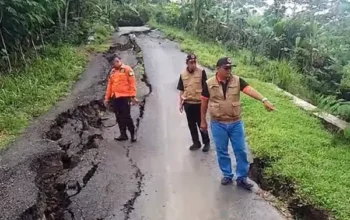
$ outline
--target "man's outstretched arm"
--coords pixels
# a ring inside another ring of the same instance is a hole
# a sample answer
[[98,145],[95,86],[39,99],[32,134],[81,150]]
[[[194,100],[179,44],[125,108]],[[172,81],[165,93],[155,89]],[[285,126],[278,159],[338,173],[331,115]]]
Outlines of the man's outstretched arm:
[[246,86],[243,90],[242,92],[251,97],[262,102],[264,102],[263,103],[265,107],[268,111],[272,111],[275,110],[275,107],[265,98],[256,90],[252,87],[250,86]]

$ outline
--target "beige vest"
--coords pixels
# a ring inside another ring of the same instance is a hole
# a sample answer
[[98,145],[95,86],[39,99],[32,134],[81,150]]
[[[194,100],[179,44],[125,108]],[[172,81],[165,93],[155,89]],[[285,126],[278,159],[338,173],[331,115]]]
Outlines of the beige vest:
[[186,70],[180,74],[183,82],[184,88],[184,92],[182,97],[186,103],[195,104],[201,103],[202,83],[202,73],[203,69],[198,68],[192,73],[190,73]]
[[226,94],[226,99],[224,98],[223,89],[221,85],[217,80],[216,75],[207,80],[207,83],[210,96],[209,101],[209,111],[211,118],[220,122],[234,122],[240,120],[241,116],[240,90],[239,76],[231,76],[227,87]]

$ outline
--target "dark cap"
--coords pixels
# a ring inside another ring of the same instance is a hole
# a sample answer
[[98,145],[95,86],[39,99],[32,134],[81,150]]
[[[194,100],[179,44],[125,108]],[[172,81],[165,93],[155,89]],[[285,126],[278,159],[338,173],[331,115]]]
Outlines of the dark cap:
[[195,60],[197,59],[195,54],[188,54],[186,58],[186,61]]
[[218,67],[223,66],[237,66],[232,62],[231,58],[227,57],[222,57],[224,58],[220,58],[217,62],[216,66]]
[[114,61],[117,57],[120,61],[121,59],[121,58],[119,55],[115,54],[109,54],[111,55],[106,55],[106,59],[108,60],[109,63],[115,62]]
[[120,56],[116,54],[114,57],[114,60],[117,59],[121,60],[121,57]]

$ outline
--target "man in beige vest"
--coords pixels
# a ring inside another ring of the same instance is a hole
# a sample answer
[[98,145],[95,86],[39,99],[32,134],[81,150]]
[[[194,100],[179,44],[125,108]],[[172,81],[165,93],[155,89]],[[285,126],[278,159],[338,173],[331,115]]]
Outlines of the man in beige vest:
[[[205,83],[207,79],[206,73],[204,69],[202,69],[197,66],[196,57],[194,54],[189,54],[186,59],[187,68],[181,73],[178,84],[177,88],[180,92],[180,112],[183,112],[184,108],[186,113],[189,129],[192,137],[193,145],[188,149],[193,150],[197,150],[201,148],[201,144],[199,140],[198,129],[201,123],[200,119],[201,119],[200,113],[201,109],[201,99],[202,87]],[[204,152],[208,152],[210,148],[210,142],[208,132],[200,130],[201,135],[204,146],[202,150]]]
[[249,166],[246,143],[243,123],[241,119],[241,106],[240,93],[241,91],[251,97],[262,102],[262,103],[269,112],[275,110],[274,106],[258,92],[247,84],[248,83],[241,78],[235,75],[231,75],[232,63],[231,58],[225,57],[218,60],[217,65],[217,71],[216,75],[207,80],[202,92],[201,123],[201,130],[207,130],[206,114],[208,107],[211,118],[211,130],[216,148],[217,155],[219,166],[223,174],[222,184],[227,185],[232,183],[233,175],[230,156],[228,152],[228,142],[231,141],[236,159],[236,177],[237,185],[246,189],[249,190],[254,186],[247,181]]

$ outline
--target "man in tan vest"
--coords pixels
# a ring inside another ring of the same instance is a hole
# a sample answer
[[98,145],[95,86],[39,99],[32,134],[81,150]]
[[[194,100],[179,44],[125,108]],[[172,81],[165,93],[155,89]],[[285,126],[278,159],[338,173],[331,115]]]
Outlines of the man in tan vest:
[[[180,92],[180,112],[183,112],[184,108],[186,113],[189,129],[191,134],[193,145],[188,149],[193,150],[197,150],[201,148],[201,144],[199,140],[198,132],[201,122],[201,118],[200,114],[201,110],[201,99],[202,87],[205,83],[207,79],[206,73],[204,69],[202,69],[197,66],[196,57],[194,54],[189,54],[186,59],[187,68],[181,73],[178,84],[177,88]],[[210,148],[210,142],[208,132],[200,130],[201,135],[204,146],[202,150],[204,152],[208,152]]]
[[219,166],[223,174],[222,184],[227,185],[232,183],[233,175],[230,156],[228,152],[228,142],[231,141],[236,159],[236,177],[237,185],[246,189],[249,190],[254,186],[247,181],[249,166],[246,143],[243,123],[241,119],[241,108],[240,93],[241,91],[249,96],[262,102],[266,109],[269,111],[275,110],[274,106],[258,92],[247,84],[248,83],[241,78],[235,75],[231,75],[232,63],[231,58],[225,57],[218,60],[217,65],[217,71],[216,75],[207,80],[202,92],[201,123],[201,130],[207,130],[206,114],[208,107],[211,118],[211,129],[216,149]]

